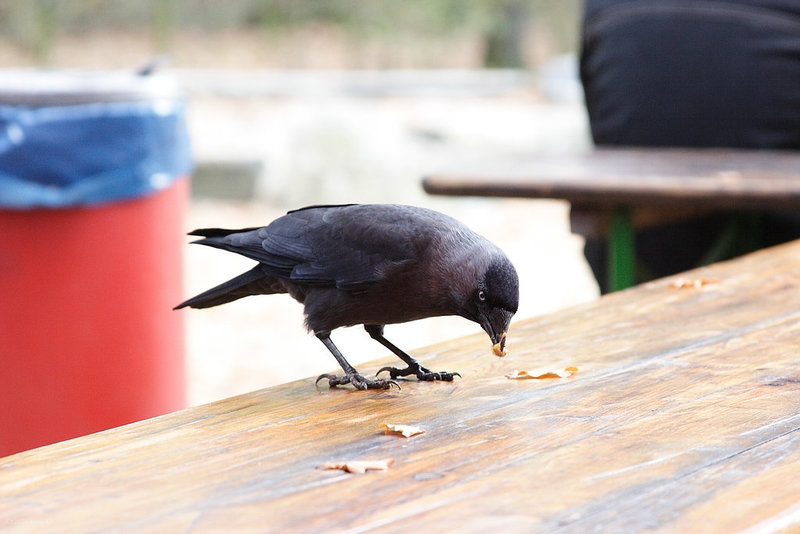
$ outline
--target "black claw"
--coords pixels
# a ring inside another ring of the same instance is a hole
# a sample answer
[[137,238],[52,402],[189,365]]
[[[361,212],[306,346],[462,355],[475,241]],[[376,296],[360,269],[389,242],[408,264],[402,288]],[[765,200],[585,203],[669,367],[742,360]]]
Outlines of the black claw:
[[334,375],[326,374],[322,374],[316,379],[315,384],[316,385],[318,385],[319,381],[323,379],[328,379],[330,382],[330,380],[335,378],[335,376]]
[[[389,372],[391,377],[392,378],[396,378],[410,374],[412,373],[407,367],[405,370],[401,370],[390,366],[386,366],[376,371],[376,376],[383,372]],[[402,372],[404,371],[408,371],[410,372]]]
[[461,377],[460,373],[443,371],[439,372],[433,372],[422,366],[418,365],[411,365],[403,369],[388,366],[384,367],[377,371],[376,376],[382,372],[389,372],[391,379],[394,379],[411,375],[415,375],[419,381],[453,381],[455,376]]
[[400,389],[399,384],[393,380],[379,379],[374,380],[368,379],[357,373],[343,375],[323,374],[318,377],[315,383],[316,384],[323,379],[327,379],[331,388],[342,385],[352,384],[355,388],[360,390],[375,389],[390,389],[393,385]]

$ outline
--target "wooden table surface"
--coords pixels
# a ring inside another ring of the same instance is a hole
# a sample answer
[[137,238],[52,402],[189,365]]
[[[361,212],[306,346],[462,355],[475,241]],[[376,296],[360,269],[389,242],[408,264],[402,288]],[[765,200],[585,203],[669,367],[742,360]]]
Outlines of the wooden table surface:
[[426,192],[433,194],[565,199],[576,205],[603,206],[669,206],[731,209],[800,208],[800,152],[732,149],[606,148],[583,154],[510,158],[469,166],[461,165],[434,173],[422,180]]
[[[364,392],[315,386],[310,378],[0,459],[0,532],[173,532],[290,531],[403,532],[422,527],[427,531],[567,531],[774,532],[800,527],[800,241],[689,273],[699,287],[672,288],[675,278],[660,280],[557,313],[512,324],[508,357],[495,358],[483,333],[414,352],[434,369],[459,370],[463,376],[452,383],[402,383],[402,390]],[[395,458],[392,468],[359,475],[318,469],[325,462]],[[514,381],[504,376],[512,371],[577,366],[580,370],[570,378]],[[410,438],[383,434],[381,423],[414,424],[427,432]],[[260,354],[252,357],[304,357],[300,354]],[[360,366],[362,372],[374,372],[382,361]]]

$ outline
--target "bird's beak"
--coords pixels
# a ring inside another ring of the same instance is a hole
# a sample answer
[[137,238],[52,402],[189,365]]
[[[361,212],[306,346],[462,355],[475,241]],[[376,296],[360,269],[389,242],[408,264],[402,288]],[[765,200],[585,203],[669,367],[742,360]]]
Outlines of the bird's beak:
[[493,351],[496,356],[503,356],[506,354],[505,349],[505,343],[509,326],[513,313],[499,308],[494,308],[485,315],[481,316],[479,322],[490,338],[493,344]]

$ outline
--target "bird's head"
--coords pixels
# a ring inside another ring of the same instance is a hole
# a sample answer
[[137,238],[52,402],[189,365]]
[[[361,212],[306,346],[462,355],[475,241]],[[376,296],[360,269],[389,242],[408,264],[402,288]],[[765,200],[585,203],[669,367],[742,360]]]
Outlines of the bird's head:
[[518,309],[519,295],[519,285],[518,276],[512,264],[503,253],[492,254],[489,260],[477,266],[471,290],[462,294],[462,299],[467,300],[462,304],[463,316],[480,324],[489,336],[493,344],[494,353],[499,356],[505,355],[505,341],[511,319]]

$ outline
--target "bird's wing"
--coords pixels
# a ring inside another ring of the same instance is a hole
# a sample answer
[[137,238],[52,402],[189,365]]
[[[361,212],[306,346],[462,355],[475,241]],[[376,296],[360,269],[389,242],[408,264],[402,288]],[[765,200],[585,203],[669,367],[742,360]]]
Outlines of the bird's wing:
[[199,242],[239,253],[262,263],[268,271],[276,276],[307,284],[336,286],[341,289],[356,290],[386,280],[403,267],[415,262],[427,236],[414,218],[402,210],[383,206],[325,206],[293,211],[262,228],[223,236],[212,236]]
[[324,207],[295,211],[277,220],[263,230],[262,247],[270,258],[279,258],[296,262],[291,271],[289,278],[299,282],[310,284],[334,285],[341,289],[355,290],[380,282],[388,278],[404,265],[414,262],[417,258],[418,243],[411,239],[414,233],[408,223],[408,216],[404,217],[396,208],[384,206],[343,206],[339,207]]

